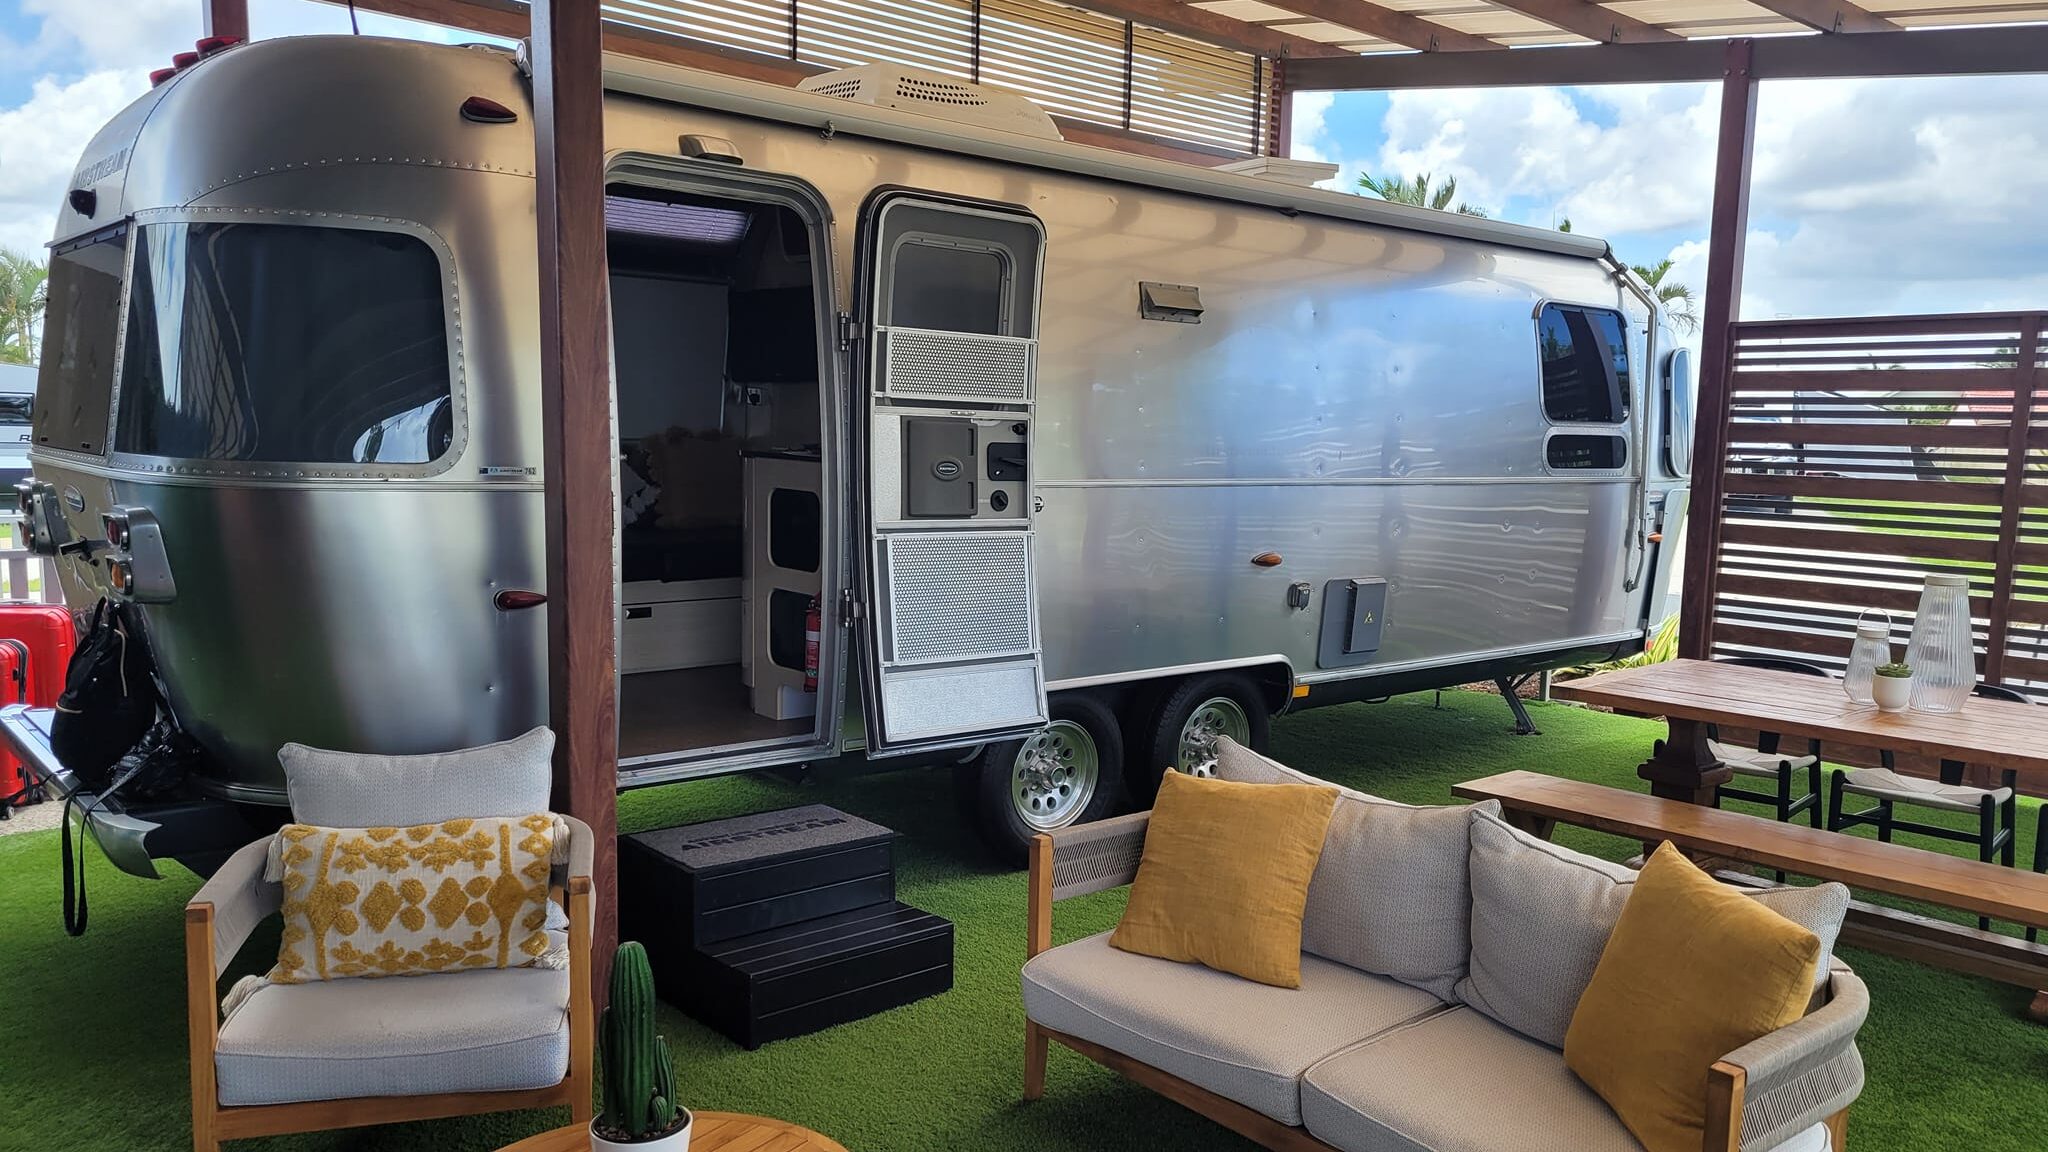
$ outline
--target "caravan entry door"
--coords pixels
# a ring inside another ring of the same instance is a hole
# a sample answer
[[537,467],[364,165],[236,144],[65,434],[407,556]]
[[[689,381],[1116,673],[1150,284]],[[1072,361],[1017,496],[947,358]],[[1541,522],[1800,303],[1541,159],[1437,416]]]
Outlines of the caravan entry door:
[[865,556],[861,556],[863,683],[869,753],[883,755],[967,745],[1029,732],[1047,721],[1033,562],[1032,434],[1043,230],[1026,212],[900,192],[879,194],[864,210],[862,234],[862,428],[867,491]]

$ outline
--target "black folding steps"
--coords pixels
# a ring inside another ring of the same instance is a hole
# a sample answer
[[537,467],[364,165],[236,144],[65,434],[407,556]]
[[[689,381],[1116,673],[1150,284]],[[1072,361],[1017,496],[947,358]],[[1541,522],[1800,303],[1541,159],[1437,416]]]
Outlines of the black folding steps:
[[621,839],[619,867],[621,936],[641,941],[649,953],[659,996],[747,1047],[813,1032],[945,991],[952,985],[952,923],[894,900],[893,831],[826,806],[815,805],[642,833]]

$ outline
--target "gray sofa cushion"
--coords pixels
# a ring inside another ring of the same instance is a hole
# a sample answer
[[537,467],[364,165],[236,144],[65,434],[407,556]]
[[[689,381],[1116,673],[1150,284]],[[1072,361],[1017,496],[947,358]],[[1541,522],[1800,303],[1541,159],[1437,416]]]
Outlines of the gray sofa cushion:
[[1301,1089],[1304,1126],[1317,1138],[1347,1152],[1639,1152],[1641,1147],[1606,1104],[1567,1069],[1561,1056],[1468,1008],[1455,1008],[1393,1030],[1329,1058],[1308,1070]]
[[[1467,882],[1471,807],[1412,807],[1341,787],[1321,857],[1311,881],[1303,918],[1302,951],[1416,986],[1443,1000],[1452,1000],[1455,985],[1465,975],[1469,944],[1470,901]],[[1223,779],[1253,783],[1329,783],[1298,772],[1224,738],[1218,741],[1217,775]],[[1475,809],[1498,813],[1499,803],[1485,800]]]
[[278,751],[294,819],[300,823],[339,828],[406,826],[469,817],[522,816],[549,811],[554,734],[543,726],[506,741],[447,753],[398,756],[338,752],[291,743]]
[[1192,964],[1182,964],[1112,949],[1106,931],[1044,952],[1023,966],[1022,981],[1026,1017],[1042,1026],[1108,1047],[1287,1124],[1300,1124],[1299,1078],[1311,1065],[1367,1036],[1442,1008],[1440,1001],[1418,989],[1313,957],[1303,957],[1300,989],[1275,988]]
[[379,1096],[528,1089],[555,1085],[566,1075],[569,1047],[567,1007],[569,983],[567,970],[523,968],[258,987],[235,1005],[221,1025],[216,1057],[219,1103],[232,1106]]
[[[1634,870],[1528,836],[1493,814],[1475,810],[1471,819],[1471,950],[1468,975],[1455,986],[1455,998],[1525,1035],[1560,1050],[1571,1019],[1636,879]],[[1749,895],[1821,937],[1822,955],[1816,974],[1816,989],[1824,984],[1827,962],[1847,909],[1850,893],[1840,884],[1758,890]]]

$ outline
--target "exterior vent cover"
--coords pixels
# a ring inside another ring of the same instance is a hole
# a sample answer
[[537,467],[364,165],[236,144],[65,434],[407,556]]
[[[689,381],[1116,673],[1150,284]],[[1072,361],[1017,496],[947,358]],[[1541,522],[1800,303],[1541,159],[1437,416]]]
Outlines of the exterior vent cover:
[[1050,116],[1032,100],[1008,91],[959,81],[943,74],[879,62],[840,70],[805,79],[798,86],[799,90],[823,96],[942,118],[953,122],[1054,140],[1064,138]]

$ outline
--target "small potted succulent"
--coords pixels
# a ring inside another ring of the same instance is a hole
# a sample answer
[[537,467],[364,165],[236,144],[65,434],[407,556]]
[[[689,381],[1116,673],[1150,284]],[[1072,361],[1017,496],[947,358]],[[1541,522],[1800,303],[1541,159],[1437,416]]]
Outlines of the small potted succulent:
[[1872,689],[1873,697],[1880,711],[1890,713],[1903,712],[1909,707],[1912,691],[1912,669],[1908,664],[1895,662],[1881,665],[1874,670]]
[[655,996],[650,966],[642,944],[628,940],[617,948],[610,980],[610,1001],[601,1016],[598,1037],[603,1106],[589,1127],[592,1152],[687,1152],[693,1116],[677,1102],[674,1070],[665,1039],[654,1032]]

